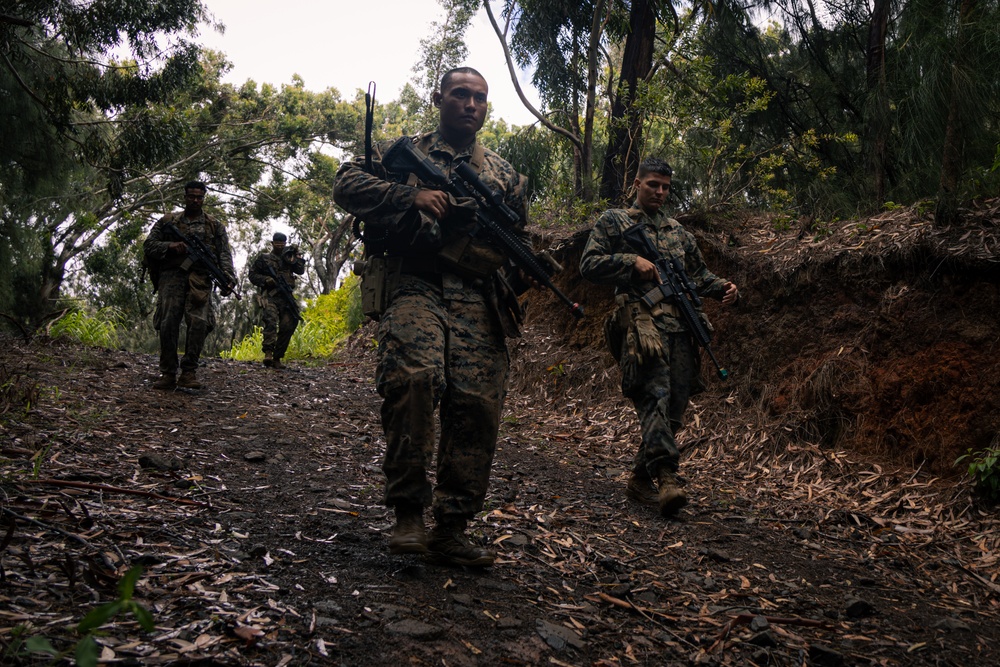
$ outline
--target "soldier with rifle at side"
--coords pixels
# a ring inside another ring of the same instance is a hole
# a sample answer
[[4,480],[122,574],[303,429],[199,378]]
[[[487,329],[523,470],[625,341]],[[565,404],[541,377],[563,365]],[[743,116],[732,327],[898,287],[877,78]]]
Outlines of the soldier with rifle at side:
[[[739,293],[736,284],[710,273],[692,235],[661,209],[670,193],[672,170],[663,159],[651,158],[641,162],[634,183],[637,198],[631,209],[608,209],[597,220],[583,252],[580,265],[581,274],[592,282],[615,286],[617,308],[606,321],[605,332],[609,347],[622,368],[622,393],[634,403],[640,421],[642,437],[625,495],[640,503],[657,505],[662,516],[673,517],[687,502],[687,496],[678,479],[679,453],[675,439],[690,397],[704,389],[700,379],[699,344],[716,362],[709,343],[711,330],[701,311],[700,295],[719,299],[726,305],[737,303]],[[719,376],[725,379],[727,372],[716,364]]]
[[[527,256],[525,180],[508,162],[476,141],[487,112],[488,85],[480,72],[463,66],[445,73],[432,100],[440,114],[436,131],[375,145],[369,154],[342,165],[335,181],[334,201],[363,222],[366,262],[362,277],[362,298],[366,313],[379,320],[376,388],[383,400],[381,413],[386,442],[383,470],[386,476],[385,503],[394,509],[396,521],[389,540],[390,554],[428,554],[431,559],[445,564],[484,567],[494,563],[495,552],[474,543],[466,536],[467,523],[484,505],[509,373],[505,337],[518,336],[523,314],[516,295],[531,285],[545,283],[535,271],[513,262],[515,254]],[[476,180],[512,215],[503,215],[502,231],[490,232],[482,217],[497,207],[450,189],[451,178],[465,169],[467,181]],[[436,452],[436,484],[432,487],[426,472]],[[435,523],[428,535],[422,514],[430,507]],[[436,438],[436,413],[440,413],[440,439]]]
[[[185,186],[185,210],[167,214],[155,223],[143,244],[144,260],[149,267],[155,290],[159,293],[153,322],[160,339],[160,377],[152,386],[157,389],[168,390],[178,387],[197,389],[202,386],[195,376],[200,356],[207,335],[215,326],[215,315],[211,301],[211,293],[217,285],[223,296],[234,295],[238,299],[232,253],[225,227],[222,222],[204,212],[203,205],[207,187],[202,181],[190,181]],[[184,355],[178,364],[179,332],[182,319],[187,325]],[[178,365],[181,372],[177,378]]]
[[272,239],[272,249],[257,256],[250,265],[249,281],[260,290],[259,296],[263,314],[263,338],[264,366],[276,369],[284,368],[282,361],[294,332],[302,318],[299,311],[299,306],[294,296],[295,275],[303,275],[305,271],[305,260],[301,255],[297,245],[286,246],[287,236],[280,232],[274,232]]

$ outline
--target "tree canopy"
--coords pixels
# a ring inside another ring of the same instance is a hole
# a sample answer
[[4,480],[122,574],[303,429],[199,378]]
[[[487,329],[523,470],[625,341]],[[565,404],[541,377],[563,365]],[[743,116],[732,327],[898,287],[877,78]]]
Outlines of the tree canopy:
[[[469,63],[464,34],[478,11],[487,15],[502,46],[516,88],[521,70],[528,70],[542,102],[535,109],[522,97],[539,122],[527,127],[511,127],[501,119],[490,119],[479,136],[527,175],[534,199],[579,224],[579,205],[627,204],[638,160],[657,154],[674,164],[676,204],[683,207],[765,209],[785,219],[830,219],[874,211],[885,205],[932,200],[940,223],[960,223],[957,202],[1000,192],[1000,72],[992,65],[1000,49],[1000,0],[808,2],[804,0],[591,0],[580,2],[525,0],[438,0],[442,11],[420,42],[411,81],[396,98],[376,104],[375,139],[419,132],[436,122],[428,98],[445,70]],[[63,307],[62,296],[80,297],[95,308],[113,306],[135,321],[150,311],[151,294],[138,280],[138,241],[155,218],[179,204],[180,185],[193,177],[210,182],[208,207],[227,222],[240,254],[261,250],[273,224],[288,226],[313,262],[304,292],[311,296],[332,292],[356,246],[348,216],[331,203],[332,180],[340,161],[364,151],[364,92],[311,91],[298,76],[287,83],[223,83],[230,66],[225,55],[200,48],[196,30],[214,21],[201,0],[98,0],[82,3],[53,0],[12,0],[0,15],[0,110],[6,121],[0,140],[0,313],[30,328]]]

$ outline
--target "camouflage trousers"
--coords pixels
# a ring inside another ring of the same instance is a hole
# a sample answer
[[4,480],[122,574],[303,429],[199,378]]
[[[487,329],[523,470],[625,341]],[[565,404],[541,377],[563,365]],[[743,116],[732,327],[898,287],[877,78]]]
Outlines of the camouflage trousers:
[[290,341],[298,324],[298,320],[287,306],[283,306],[279,301],[280,297],[275,298],[265,294],[261,298],[263,330],[262,352],[271,351],[275,359],[282,359],[285,355]]
[[161,374],[176,374],[178,367],[178,350],[181,322],[186,323],[185,350],[179,365],[182,370],[195,370],[208,333],[214,328],[215,320],[210,297],[211,285],[206,277],[195,274],[193,280],[190,273],[179,270],[164,270],[160,277],[156,310],[154,316],[154,327],[159,331],[160,347],[160,361],[159,366]]
[[679,453],[674,436],[683,424],[683,416],[692,395],[700,390],[700,361],[694,341],[689,333],[669,333],[660,331],[664,353],[662,357],[645,362],[639,366],[635,379],[629,386],[623,386],[625,396],[631,399],[636,409],[641,428],[641,442],[634,461],[634,472],[640,475],[647,474],[654,479],[662,468],[676,473],[679,465]]
[[[412,276],[403,275],[381,320],[378,334],[379,356],[375,384],[384,401],[380,411],[387,444],[383,468],[386,478],[386,505],[432,506],[436,519],[470,518],[483,507],[495,450],[509,364],[505,342],[497,319],[481,295],[469,289],[467,301],[445,301],[439,287]],[[433,490],[426,474],[435,450],[437,411],[440,415],[440,436],[437,440],[436,478]]]

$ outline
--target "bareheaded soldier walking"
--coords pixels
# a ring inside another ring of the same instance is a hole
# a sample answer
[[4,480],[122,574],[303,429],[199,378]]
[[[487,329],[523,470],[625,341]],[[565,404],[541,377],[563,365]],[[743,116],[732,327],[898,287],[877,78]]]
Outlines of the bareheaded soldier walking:
[[265,357],[263,362],[264,366],[276,369],[284,368],[282,361],[300,318],[293,294],[296,275],[303,275],[305,271],[305,259],[300,255],[298,245],[286,246],[287,236],[280,232],[274,232],[272,239],[272,251],[260,253],[251,264],[249,272],[249,281],[258,288],[263,317],[263,336],[262,347]]
[[[143,244],[144,255],[154,277],[154,287],[159,291],[153,325],[159,332],[160,347],[159,378],[152,386],[157,389],[170,390],[179,387],[197,389],[202,387],[196,376],[199,359],[208,333],[215,327],[215,315],[211,299],[213,284],[210,274],[202,261],[192,261],[187,243],[170,230],[171,225],[189,238],[202,241],[212,257],[208,258],[225,277],[222,287],[223,296],[233,293],[236,283],[232,252],[225,227],[222,222],[204,212],[203,205],[207,187],[202,181],[190,181],[184,187],[184,210],[167,214],[155,223]],[[184,354],[178,365],[179,332],[182,319],[187,325]],[[175,376],[180,365],[180,378]]]
[[673,517],[687,502],[687,494],[678,483],[679,452],[674,439],[691,396],[702,389],[700,378],[700,354],[691,332],[675,306],[661,301],[650,308],[641,298],[659,286],[659,275],[655,265],[640,255],[623,238],[623,230],[638,223],[662,255],[677,258],[701,295],[721,299],[725,305],[736,303],[740,295],[735,284],[709,272],[692,234],[661,210],[670,192],[672,169],[663,159],[653,158],[641,162],[634,183],[636,198],[631,209],[609,209],[599,217],[584,249],[580,265],[581,274],[591,282],[615,286],[617,310],[609,321],[621,330],[608,338],[621,367],[623,394],[634,403],[641,427],[641,440],[626,493],[632,500],[658,506],[662,516]]
[[[383,468],[386,478],[385,504],[394,508],[396,521],[388,544],[392,554],[430,554],[434,560],[448,564],[483,567],[494,563],[495,553],[472,543],[466,535],[467,522],[483,507],[496,445],[508,373],[508,355],[504,336],[518,336],[522,312],[510,285],[509,262],[503,251],[476,235],[476,205],[420,182],[415,175],[388,172],[382,160],[392,141],[374,147],[370,172],[363,155],[341,166],[334,186],[335,202],[365,222],[366,251],[371,255],[368,241],[379,241],[384,272],[378,273],[378,291],[387,295],[387,304],[380,317],[376,387],[384,400],[380,414],[387,444]],[[527,242],[525,180],[511,165],[475,140],[487,113],[488,84],[478,71],[464,66],[445,73],[432,99],[440,114],[436,131],[404,139],[448,176],[459,163],[465,163],[521,217],[512,231]],[[440,436],[436,449],[436,482],[432,489],[426,472],[435,454],[435,415],[440,412]],[[431,507],[435,525],[427,535],[423,511]]]

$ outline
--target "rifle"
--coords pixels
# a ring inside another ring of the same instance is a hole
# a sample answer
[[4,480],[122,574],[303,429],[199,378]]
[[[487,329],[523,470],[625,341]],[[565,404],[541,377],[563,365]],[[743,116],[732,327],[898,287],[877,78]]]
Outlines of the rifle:
[[711,336],[703,316],[695,309],[701,307],[702,302],[697,293],[697,288],[677,259],[668,253],[666,257],[658,250],[640,223],[631,226],[623,231],[623,238],[640,256],[653,263],[657,270],[660,283],[657,287],[643,295],[641,299],[647,307],[651,307],[664,300],[676,306],[696,340],[705,350],[716,367],[719,378],[723,380],[728,378],[729,372],[720,366],[710,345]]
[[213,259],[214,253],[201,239],[196,236],[185,235],[173,222],[168,221],[163,225],[166,230],[185,243],[187,247],[188,259],[181,265],[184,270],[190,270],[191,266],[200,263],[208,272],[211,279],[220,289],[223,295],[233,294],[238,301],[242,297],[236,289],[235,284],[231,283],[229,278],[218,266]]
[[297,321],[304,321],[300,313],[299,306],[290,287],[284,279],[276,273],[271,265],[263,261],[265,272],[274,280],[280,294],[290,308]]
[[421,155],[408,137],[402,137],[393,144],[382,158],[382,164],[389,171],[396,173],[414,173],[420,179],[457,197],[471,198],[477,202],[477,220],[498,245],[502,246],[514,264],[539,283],[545,286],[570,307],[571,313],[578,319],[584,316],[583,308],[567,296],[552,283],[551,278],[555,271],[551,264],[538,258],[522,240],[512,233],[509,227],[519,221],[519,215],[505,204],[500,193],[491,191],[467,163],[459,162],[450,178],[425,156]]

